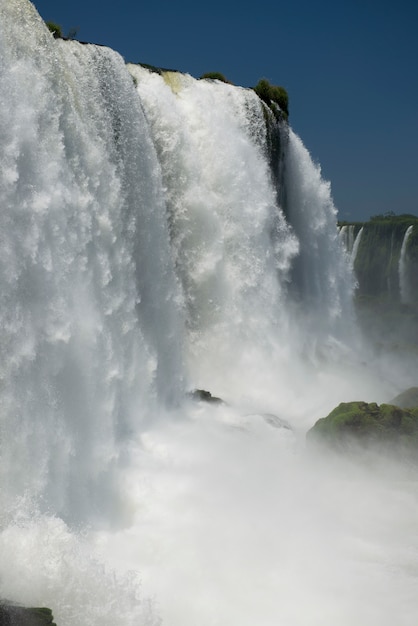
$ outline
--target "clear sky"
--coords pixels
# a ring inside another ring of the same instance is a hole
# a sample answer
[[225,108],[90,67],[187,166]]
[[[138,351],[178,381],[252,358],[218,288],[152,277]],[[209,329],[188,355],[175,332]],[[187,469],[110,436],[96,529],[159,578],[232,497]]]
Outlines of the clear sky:
[[418,214],[418,2],[414,0],[262,0],[256,2],[213,0],[209,2],[173,1],[99,0],[35,0],[34,4],[43,18],[62,24],[64,33],[77,26],[77,39],[110,46],[122,54],[126,61],[141,62],[182,71],[197,77],[208,71],[221,71],[231,82],[244,86],[254,86],[262,76],[274,84],[284,85],[289,93],[291,126],[301,137],[315,160],[321,164],[323,176],[331,181],[333,197],[341,219],[367,219],[372,215],[389,211]]

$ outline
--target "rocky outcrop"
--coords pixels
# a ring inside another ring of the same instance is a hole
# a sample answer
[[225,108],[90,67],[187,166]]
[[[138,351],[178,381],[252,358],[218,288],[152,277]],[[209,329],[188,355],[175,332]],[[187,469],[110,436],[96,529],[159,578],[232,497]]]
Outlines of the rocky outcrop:
[[325,444],[333,449],[344,450],[356,447],[367,448],[378,445],[386,450],[407,451],[418,457],[418,408],[403,408],[390,404],[380,404],[356,401],[354,402],[342,403],[337,407],[326,417],[319,419],[307,434],[307,442]]
[[52,611],[48,608],[28,608],[5,603],[0,605],[0,626],[57,626],[53,620]]
[[205,403],[221,404],[225,404],[223,400],[220,398],[212,395],[209,391],[201,389],[195,389],[188,394],[193,400],[207,402]]

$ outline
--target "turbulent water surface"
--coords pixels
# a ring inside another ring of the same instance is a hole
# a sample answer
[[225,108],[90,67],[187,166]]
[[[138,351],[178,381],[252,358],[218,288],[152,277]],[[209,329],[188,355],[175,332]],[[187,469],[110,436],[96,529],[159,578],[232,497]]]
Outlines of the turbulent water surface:
[[[58,626],[112,626],[116,621],[133,626],[235,626],[291,626],[416,625],[418,617],[418,494],[416,469],[376,458],[361,466],[350,460],[320,457],[305,448],[305,430],[342,400],[387,400],[415,382],[414,369],[365,348],[357,328],[352,302],[355,281],[338,230],[330,190],[300,139],[265,108],[253,91],[173,72],[155,73],[126,63],[112,49],[53,39],[28,0],[0,1],[0,334],[3,352],[0,367],[0,597],[19,603],[51,606]],[[223,405],[194,400],[188,393],[198,387],[224,399]]]

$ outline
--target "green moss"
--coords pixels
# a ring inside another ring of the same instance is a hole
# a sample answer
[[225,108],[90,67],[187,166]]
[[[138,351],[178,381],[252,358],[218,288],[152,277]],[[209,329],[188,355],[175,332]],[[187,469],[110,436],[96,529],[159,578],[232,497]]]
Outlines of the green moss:
[[337,449],[349,447],[353,443],[368,447],[374,444],[387,444],[394,449],[401,447],[417,453],[418,449],[418,408],[403,409],[395,405],[357,402],[342,403],[331,412],[327,417],[319,419],[307,434],[308,440],[325,443],[330,446]]

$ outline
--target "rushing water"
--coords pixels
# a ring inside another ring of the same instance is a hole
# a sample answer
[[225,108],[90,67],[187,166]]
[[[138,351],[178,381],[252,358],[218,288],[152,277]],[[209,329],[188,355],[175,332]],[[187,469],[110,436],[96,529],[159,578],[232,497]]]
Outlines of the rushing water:
[[[352,303],[353,275],[338,234],[330,190],[300,139],[289,129],[281,128],[251,90],[170,72],[161,75],[124,63],[118,54],[106,48],[54,40],[28,0],[0,2],[0,238],[0,321],[2,348],[0,371],[0,599],[52,607],[58,626],[122,624],[137,626],[254,625],[413,625],[418,617],[416,600],[418,504],[414,470],[376,459],[368,469],[343,460],[320,459],[304,450],[305,430],[340,401],[354,399],[383,401],[414,382],[413,372],[405,373],[361,350]],[[226,401],[213,405],[192,400],[187,391],[203,387]],[[279,143],[272,158],[272,135]]]
[[354,267],[359,247],[363,233],[363,227],[361,227],[355,238],[351,252],[350,257],[351,268],[352,267]]
[[410,303],[412,299],[411,291],[410,286],[408,281],[407,270],[407,264],[408,260],[407,255],[407,247],[408,241],[411,235],[412,235],[413,227],[412,225],[406,229],[403,241],[402,243],[399,261],[399,274],[400,296],[401,303],[406,304]]
[[357,255],[363,232],[363,227],[360,228],[355,236],[355,225],[343,225],[339,230],[339,236],[348,255],[350,262],[351,268],[355,267],[354,266]]

